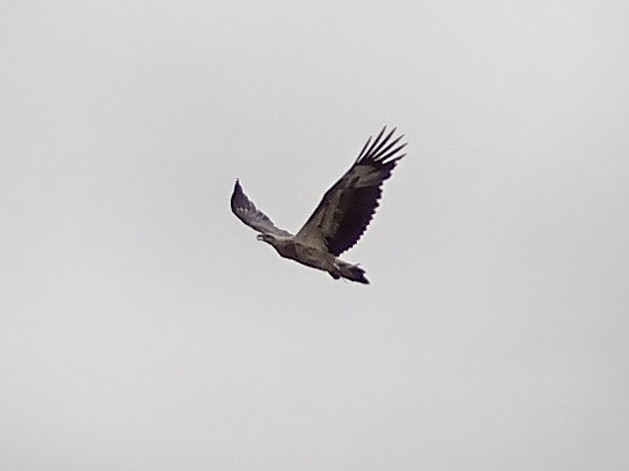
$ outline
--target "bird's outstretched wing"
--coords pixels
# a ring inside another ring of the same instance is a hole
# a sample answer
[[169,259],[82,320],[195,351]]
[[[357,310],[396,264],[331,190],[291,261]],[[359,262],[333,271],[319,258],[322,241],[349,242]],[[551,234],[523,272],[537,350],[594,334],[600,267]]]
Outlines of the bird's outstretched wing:
[[408,143],[398,144],[403,135],[391,140],[395,129],[385,135],[386,125],[373,141],[371,136],[367,141],[354,164],[325,194],[318,206],[305,224],[295,236],[296,241],[300,240],[312,245],[324,246],[329,252],[337,256],[355,245],[364,233],[374,214],[381,196],[383,182],[389,178],[396,164],[405,154],[398,154]]
[[275,226],[272,220],[256,207],[254,203],[248,199],[247,195],[243,191],[241,185],[237,179],[233,191],[231,198],[231,204],[232,212],[243,222],[255,230],[262,233],[271,233],[275,235],[287,237],[292,237],[292,234]]

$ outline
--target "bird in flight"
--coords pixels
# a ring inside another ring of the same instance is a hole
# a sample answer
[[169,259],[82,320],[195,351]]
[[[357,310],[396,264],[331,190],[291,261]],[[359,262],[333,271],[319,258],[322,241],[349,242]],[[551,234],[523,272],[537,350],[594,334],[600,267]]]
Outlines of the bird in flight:
[[408,143],[398,144],[403,134],[392,140],[396,128],[385,135],[386,125],[373,141],[369,138],[352,166],[325,194],[314,212],[296,235],[277,227],[270,218],[256,207],[243,191],[237,178],[231,198],[231,211],[243,222],[258,232],[257,240],[263,241],[273,246],[280,255],[307,266],[327,272],[335,279],[342,278],[369,285],[364,269],[359,266],[340,259],[339,255],[355,245],[364,233],[374,214],[382,194],[382,186],[384,181],[389,178],[398,161],[407,154],[399,154]]

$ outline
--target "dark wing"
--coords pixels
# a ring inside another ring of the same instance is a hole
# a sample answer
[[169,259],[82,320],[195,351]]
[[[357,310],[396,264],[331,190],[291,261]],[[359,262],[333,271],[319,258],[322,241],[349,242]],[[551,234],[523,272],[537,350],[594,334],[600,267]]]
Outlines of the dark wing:
[[279,236],[292,237],[292,234],[275,226],[271,219],[258,209],[253,202],[249,200],[237,179],[233,191],[231,198],[231,208],[233,213],[243,222],[255,230],[262,233],[271,233]]
[[337,256],[351,247],[359,240],[369,224],[378,205],[378,201],[382,194],[382,183],[389,178],[396,164],[406,154],[398,154],[408,143],[398,144],[403,135],[391,141],[395,128],[385,136],[385,126],[373,142],[371,136],[367,141],[354,164],[325,194],[322,200],[306,223],[295,237],[313,245],[323,246],[331,253]]

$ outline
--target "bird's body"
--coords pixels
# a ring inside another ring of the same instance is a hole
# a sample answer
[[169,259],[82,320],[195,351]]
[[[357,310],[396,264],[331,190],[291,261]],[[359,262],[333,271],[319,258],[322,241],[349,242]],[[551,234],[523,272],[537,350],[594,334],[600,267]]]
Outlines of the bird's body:
[[265,239],[263,235],[259,235],[258,239],[267,242],[274,247],[281,257],[290,259],[307,266],[327,272],[335,279],[342,277],[352,280],[368,284],[368,282],[364,276],[364,271],[359,267],[346,262],[335,256],[328,251],[319,247],[309,244],[294,237],[276,237],[273,239]]
[[231,208],[235,215],[245,223],[260,233],[257,238],[273,246],[282,257],[291,259],[307,266],[328,272],[335,279],[344,278],[366,284],[369,283],[362,268],[337,258],[341,253],[350,248],[358,241],[366,229],[375,211],[382,192],[382,184],[390,175],[398,160],[405,155],[397,155],[407,144],[396,145],[403,136],[390,141],[395,129],[383,138],[385,130],[384,128],[373,142],[369,139],[354,164],[337,183],[328,190],[320,203],[308,220],[296,235],[276,227],[270,219],[253,204],[244,193],[237,179],[231,199]]

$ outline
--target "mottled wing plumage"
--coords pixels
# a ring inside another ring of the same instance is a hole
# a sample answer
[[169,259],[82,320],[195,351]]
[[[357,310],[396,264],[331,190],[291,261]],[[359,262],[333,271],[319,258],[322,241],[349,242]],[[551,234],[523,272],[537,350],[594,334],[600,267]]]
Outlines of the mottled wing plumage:
[[328,190],[320,203],[306,223],[295,237],[313,245],[324,245],[329,252],[337,256],[355,245],[364,233],[374,214],[381,196],[383,182],[389,178],[396,164],[404,155],[398,153],[408,144],[404,143],[397,145],[403,136],[390,140],[395,132],[395,128],[385,136],[386,126],[373,141],[369,138],[352,167],[347,171],[345,175]]
[[255,205],[247,196],[243,191],[238,179],[236,181],[231,199],[231,204],[232,212],[244,223],[260,233],[271,233],[278,236],[291,237],[292,234],[275,226],[273,222],[268,216],[258,209]]

